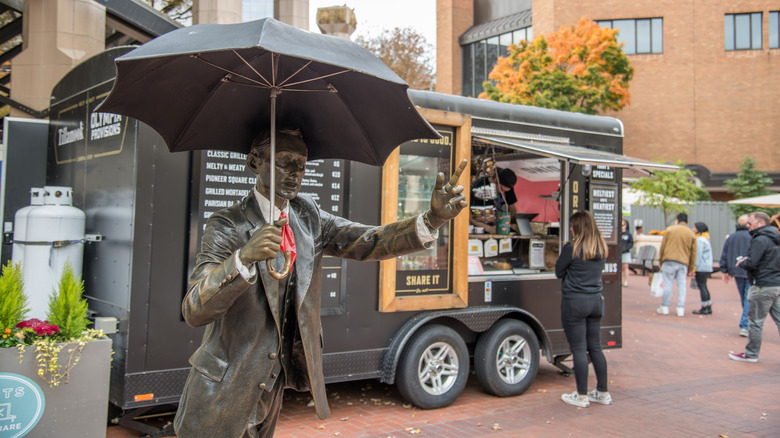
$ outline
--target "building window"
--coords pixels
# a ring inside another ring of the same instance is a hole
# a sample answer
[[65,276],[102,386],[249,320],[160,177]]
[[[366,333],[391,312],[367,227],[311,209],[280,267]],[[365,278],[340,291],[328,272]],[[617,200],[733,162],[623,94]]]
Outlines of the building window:
[[769,49],[775,49],[780,48],[780,11],[773,11],[769,13]]
[[507,56],[507,49],[510,44],[517,44],[524,40],[532,40],[533,35],[531,26],[494,36],[462,46],[463,59],[462,90],[462,95],[475,97],[484,91],[483,82],[488,80],[488,76],[497,63],[498,58]]
[[729,51],[738,50],[751,50],[762,49],[762,12],[754,13],[726,14],[724,22],[725,50]]
[[663,53],[663,18],[648,18],[645,19],[596,20],[600,26],[619,30],[617,37],[618,43],[623,43],[623,52],[629,55],[638,54],[658,54]]

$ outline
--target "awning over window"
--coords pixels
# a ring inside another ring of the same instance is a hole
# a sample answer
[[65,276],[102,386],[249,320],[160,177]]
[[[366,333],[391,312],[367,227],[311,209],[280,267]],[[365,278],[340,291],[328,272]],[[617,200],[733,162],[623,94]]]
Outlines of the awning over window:
[[532,11],[530,9],[514,14],[491,21],[473,26],[458,38],[461,46],[485,39],[491,37],[523,28],[531,26]]
[[678,166],[659,163],[637,158],[572,145],[525,141],[517,139],[500,138],[474,134],[471,138],[490,144],[539,156],[555,158],[580,165],[608,166],[646,172],[659,171],[672,171],[679,170]]

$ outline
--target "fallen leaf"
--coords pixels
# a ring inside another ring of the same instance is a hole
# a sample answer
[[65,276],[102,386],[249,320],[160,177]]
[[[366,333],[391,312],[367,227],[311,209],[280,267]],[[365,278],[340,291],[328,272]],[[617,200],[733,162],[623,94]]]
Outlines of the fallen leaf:
[[484,425],[481,423],[477,423],[476,425],[477,427],[481,427]]
[[408,409],[412,409],[413,407],[411,403],[404,403],[402,406],[403,408]]
[[724,434],[720,434],[719,437],[722,438],[728,438],[728,435]]
[[416,428],[408,427],[404,429],[411,434],[418,434],[422,431],[421,430],[420,428]]
[[501,426],[500,427],[498,423],[496,423],[490,428],[493,430],[503,430]]
[[334,436],[339,436],[341,435],[340,432],[336,432],[335,431]]
[[321,424],[315,428],[322,430],[326,429],[326,425],[325,424]]
[[306,407],[309,408],[313,406],[314,406],[314,399],[310,400],[309,399],[309,403],[306,403]]
[[340,421],[345,421],[349,420],[349,417],[344,417],[340,418]]

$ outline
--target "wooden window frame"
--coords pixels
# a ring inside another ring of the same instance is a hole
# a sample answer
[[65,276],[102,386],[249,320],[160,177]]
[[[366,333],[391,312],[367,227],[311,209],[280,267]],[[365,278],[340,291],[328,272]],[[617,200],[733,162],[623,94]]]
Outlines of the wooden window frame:
[[[452,275],[452,293],[412,296],[396,296],[396,259],[384,260],[380,262],[379,312],[410,311],[461,308],[468,307],[468,227],[469,213],[467,208],[454,219],[451,241],[452,257],[450,264],[450,271]],[[463,158],[469,159],[469,164],[463,172],[459,181],[465,188],[464,193],[468,202],[469,194],[471,143],[471,115],[421,108],[417,108],[423,117],[431,124],[451,127],[455,129],[454,159],[451,165],[451,172]],[[400,146],[392,153],[383,166],[382,179],[382,200],[381,223],[385,225],[397,221]]]

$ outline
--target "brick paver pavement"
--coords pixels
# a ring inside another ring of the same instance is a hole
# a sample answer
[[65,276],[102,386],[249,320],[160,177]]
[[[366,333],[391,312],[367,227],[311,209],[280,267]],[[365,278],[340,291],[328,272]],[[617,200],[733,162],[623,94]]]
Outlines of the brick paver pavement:
[[[562,403],[560,395],[575,389],[574,377],[566,377],[543,359],[538,375],[527,392],[519,397],[498,398],[482,393],[473,374],[465,391],[454,404],[446,408],[428,411],[412,408],[401,399],[394,387],[371,381],[354,382],[328,385],[332,415],[325,421],[318,420],[306,394],[288,392],[276,436],[293,438],[352,437],[384,438],[393,437],[486,437],[490,436],[557,437],[780,437],[780,336],[774,322],[766,321],[762,352],[758,363],[745,363],[729,360],[727,352],[742,352],[746,339],[738,336],[739,301],[734,282],[725,286],[719,277],[710,280],[714,315],[695,316],[691,312],[699,307],[698,290],[689,290],[685,317],[657,315],[655,311],[661,299],[650,297],[647,277],[631,275],[623,293],[623,349],[607,351],[611,395],[615,403],[609,406],[593,404],[588,408],[578,408]],[[138,437],[136,433],[120,427],[110,427],[106,438]],[[592,369],[589,381],[591,389],[596,384]]]

